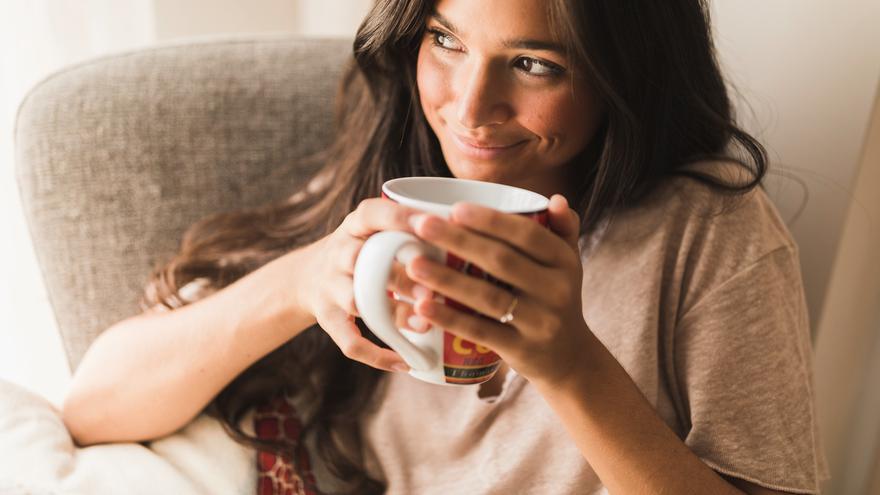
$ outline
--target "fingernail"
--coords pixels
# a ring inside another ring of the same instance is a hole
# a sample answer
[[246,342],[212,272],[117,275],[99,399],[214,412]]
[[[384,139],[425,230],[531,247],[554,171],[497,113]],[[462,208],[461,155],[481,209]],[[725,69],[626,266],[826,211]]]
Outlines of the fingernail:
[[406,364],[402,363],[396,363],[391,366],[392,370],[396,372],[408,372],[409,368]]
[[427,328],[428,322],[424,319],[416,315],[412,315],[408,318],[407,322],[410,328],[414,330],[422,330]]
[[416,299],[427,299],[431,297],[431,290],[419,284],[414,284],[412,291]]
[[410,218],[410,225],[412,226],[413,230],[423,237],[428,236],[434,236],[442,232],[443,224],[444,220],[438,217],[428,218],[432,215],[422,214]]
[[410,225],[415,232],[416,228],[417,230],[418,224],[422,222],[426,216],[425,214],[414,214],[409,217],[408,221]]
[[453,216],[458,219],[467,220],[473,217],[474,212],[472,207],[466,203],[457,203],[453,208]]

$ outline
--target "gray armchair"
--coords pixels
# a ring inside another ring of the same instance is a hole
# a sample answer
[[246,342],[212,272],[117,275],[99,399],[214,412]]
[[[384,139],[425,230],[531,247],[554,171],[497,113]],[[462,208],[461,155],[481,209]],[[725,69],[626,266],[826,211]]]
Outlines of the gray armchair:
[[[28,95],[20,107],[16,127],[16,173],[34,246],[71,368],[75,368],[96,336],[115,322],[139,311],[137,304],[150,270],[177,251],[182,232],[193,222],[209,214],[263,204],[286,197],[311,169],[301,159],[323,148],[332,134],[334,90],[351,51],[351,41],[262,38],[165,46],[110,56],[73,66],[44,79]],[[256,491],[256,452],[231,440],[218,421],[204,414],[173,435],[144,444],[128,443],[75,447],[55,406],[34,393],[0,379],[0,493],[180,494],[247,493]]]
[[351,41],[263,38],[165,46],[104,57],[68,68],[45,79],[30,92],[20,107],[16,129],[16,173],[36,253],[71,367],[75,369],[88,346],[107,326],[136,312],[141,291],[151,269],[175,252],[185,227],[205,215],[282,199],[307,170],[297,160],[325,146],[332,130],[332,108],[336,85],[351,51]]

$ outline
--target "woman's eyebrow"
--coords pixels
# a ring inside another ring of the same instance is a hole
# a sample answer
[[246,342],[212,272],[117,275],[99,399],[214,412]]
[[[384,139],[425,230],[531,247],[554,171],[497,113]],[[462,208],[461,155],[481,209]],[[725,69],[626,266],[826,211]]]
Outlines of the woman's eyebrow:
[[565,53],[564,48],[559,44],[554,42],[528,39],[515,39],[511,40],[507,40],[502,43],[505,48],[516,48],[534,50],[543,50],[556,52],[561,55]]
[[447,19],[438,12],[433,10],[430,15],[431,19],[432,18],[451,32],[455,34],[459,34],[459,31],[452,22]]
[[[548,41],[529,39],[518,38],[516,39],[506,40],[501,44],[506,48],[513,48],[550,51],[563,55],[565,52],[564,48],[558,43]],[[453,23],[438,12],[434,10],[430,15],[430,17],[454,34],[461,34],[459,29]]]

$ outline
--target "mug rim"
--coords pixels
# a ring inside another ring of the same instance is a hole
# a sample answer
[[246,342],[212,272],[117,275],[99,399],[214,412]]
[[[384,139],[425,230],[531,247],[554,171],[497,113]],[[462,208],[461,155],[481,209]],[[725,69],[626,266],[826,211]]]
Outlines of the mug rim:
[[539,213],[545,211],[549,208],[549,198],[539,193],[519,187],[494,182],[455,178],[423,176],[414,176],[412,177],[404,177],[388,180],[382,186],[382,192],[391,199],[399,203],[422,209],[439,209],[451,211],[452,204],[443,203],[420,199],[409,196],[402,192],[393,190],[396,185],[407,182],[424,182],[457,183],[466,182],[481,188],[508,191],[515,191],[519,194],[524,194],[531,197],[537,204],[541,202],[542,206],[518,208],[504,208],[492,207],[505,213],[526,214]]

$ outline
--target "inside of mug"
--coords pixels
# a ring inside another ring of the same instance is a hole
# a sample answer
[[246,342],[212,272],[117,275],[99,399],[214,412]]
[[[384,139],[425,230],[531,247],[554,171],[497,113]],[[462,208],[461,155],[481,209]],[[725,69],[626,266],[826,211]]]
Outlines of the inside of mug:
[[427,203],[434,206],[449,207],[458,202],[471,202],[509,213],[526,213],[544,210],[548,207],[549,199],[540,194],[524,189],[496,183],[462,179],[431,177],[409,177],[388,181],[383,187],[383,192],[392,199],[401,203]]

